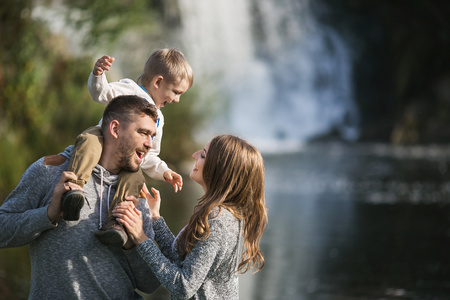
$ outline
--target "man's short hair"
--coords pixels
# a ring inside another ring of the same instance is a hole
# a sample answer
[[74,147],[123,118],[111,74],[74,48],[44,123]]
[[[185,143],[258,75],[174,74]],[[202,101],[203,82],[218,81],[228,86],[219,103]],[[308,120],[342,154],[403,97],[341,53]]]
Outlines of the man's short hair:
[[111,121],[118,120],[125,128],[134,120],[136,116],[141,116],[148,115],[156,124],[158,117],[156,106],[144,99],[135,95],[127,95],[123,96],[119,96],[111,100],[106,107],[104,111],[103,116],[101,128],[103,133],[107,129]]

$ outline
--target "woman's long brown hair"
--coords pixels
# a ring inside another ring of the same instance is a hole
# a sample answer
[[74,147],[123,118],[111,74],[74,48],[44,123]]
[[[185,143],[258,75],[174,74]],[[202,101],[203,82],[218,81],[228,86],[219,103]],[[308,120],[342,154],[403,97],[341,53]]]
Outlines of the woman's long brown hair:
[[215,207],[227,209],[243,222],[243,234],[244,240],[242,257],[237,272],[244,273],[256,266],[256,272],[263,268],[265,262],[258,244],[267,225],[267,214],[265,205],[264,186],[264,166],[262,157],[257,149],[245,141],[237,137],[229,135],[222,135],[214,138],[211,142],[207,153],[203,170],[203,179],[207,188],[206,193],[199,199],[199,203],[195,206],[194,211],[187,226],[180,234],[177,244],[178,252],[183,258],[192,251],[193,246],[196,241],[202,241],[207,239],[210,233],[208,221],[208,216]]

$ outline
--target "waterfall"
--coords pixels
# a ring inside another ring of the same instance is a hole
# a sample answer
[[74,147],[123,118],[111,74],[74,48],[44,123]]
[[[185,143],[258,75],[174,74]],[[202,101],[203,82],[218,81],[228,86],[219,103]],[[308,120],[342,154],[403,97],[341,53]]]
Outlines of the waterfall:
[[[200,95],[205,98],[199,102],[213,111],[215,107],[220,113],[215,114],[212,128],[226,129],[251,141],[264,150],[268,151],[291,147],[295,148],[311,138],[331,133],[338,133],[343,139],[354,140],[358,138],[358,111],[353,99],[351,58],[349,48],[333,28],[322,25],[314,17],[307,0],[229,0],[225,1],[205,0],[179,0],[183,28],[181,35],[189,59],[194,69]],[[207,99],[215,99],[216,103],[212,102]]]

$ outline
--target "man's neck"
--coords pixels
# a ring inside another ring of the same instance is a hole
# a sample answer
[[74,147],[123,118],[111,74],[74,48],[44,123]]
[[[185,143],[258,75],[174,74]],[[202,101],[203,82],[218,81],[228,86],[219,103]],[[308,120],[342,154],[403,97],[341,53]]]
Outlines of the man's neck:
[[118,164],[118,159],[113,155],[109,155],[104,151],[99,161],[99,165],[100,165],[111,173],[111,174],[116,175],[121,171],[121,169]]

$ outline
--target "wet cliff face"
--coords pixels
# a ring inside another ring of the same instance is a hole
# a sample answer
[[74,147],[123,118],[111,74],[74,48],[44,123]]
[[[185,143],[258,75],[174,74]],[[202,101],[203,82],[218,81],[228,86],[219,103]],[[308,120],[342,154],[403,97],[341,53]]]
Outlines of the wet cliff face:
[[[247,128],[243,135],[265,138],[269,135],[278,140],[289,139],[307,140],[319,136],[336,135],[346,140],[379,141],[403,144],[428,143],[445,143],[450,140],[450,25],[450,2],[438,0],[295,0],[255,0],[229,1],[224,4],[187,0],[177,0],[180,27],[184,28],[178,36],[182,41],[199,78],[204,70],[207,78],[218,78],[217,82],[229,86],[225,92],[216,93],[230,100],[231,116],[237,116],[232,122],[239,135],[242,128]],[[267,129],[257,122],[257,118],[274,120]],[[205,82],[201,82],[201,89],[206,92]],[[210,12],[220,11],[220,18]],[[245,117],[240,116],[240,111],[245,111]],[[250,116],[250,112],[259,118]]]
[[450,139],[450,54],[450,23],[448,19],[450,12],[450,2],[436,0],[398,1],[356,1],[340,1],[325,0],[312,3],[313,11],[324,24],[337,28],[351,46],[354,52],[353,66],[355,98],[361,113],[361,140],[380,140],[403,144],[424,143],[447,143]]

